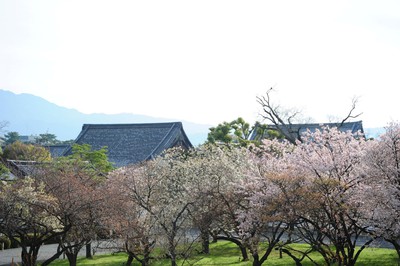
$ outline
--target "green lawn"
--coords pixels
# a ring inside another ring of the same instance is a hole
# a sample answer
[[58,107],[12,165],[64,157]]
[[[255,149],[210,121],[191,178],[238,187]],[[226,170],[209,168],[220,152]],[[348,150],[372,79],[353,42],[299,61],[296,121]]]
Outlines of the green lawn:
[[[203,266],[210,265],[229,265],[248,266],[252,265],[251,261],[244,262],[240,260],[240,253],[238,249],[235,245],[228,242],[221,241],[211,245],[211,255],[196,255],[191,259],[183,264],[188,266],[191,265]],[[398,261],[396,252],[391,249],[369,248],[363,251],[358,261],[357,265],[362,266],[395,266],[400,265]],[[105,266],[124,265],[127,259],[127,255],[120,253],[119,254],[109,255],[100,255],[96,256],[92,259],[78,258],[78,265],[96,265]],[[264,265],[285,266],[296,265],[287,255],[283,254],[283,258],[279,258],[279,254],[276,250]],[[153,260],[151,264],[155,266],[166,265],[171,265],[168,259],[160,259],[158,260]],[[63,260],[58,260],[50,265],[59,266],[67,266],[69,261]],[[323,264],[322,258],[316,253],[312,255],[313,259]],[[303,262],[303,266],[308,266],[315,265],[305,259]],[[302,248],[302,245],[296,245],[296,248]],[[178,265],[182,265],[182,261],[178,261]],[[135,266],[140,265],[136,262],[133,262]]]

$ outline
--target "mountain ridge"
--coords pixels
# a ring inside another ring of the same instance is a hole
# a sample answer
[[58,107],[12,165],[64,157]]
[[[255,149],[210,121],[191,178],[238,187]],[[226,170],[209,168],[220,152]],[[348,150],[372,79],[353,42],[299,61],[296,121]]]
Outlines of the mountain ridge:
[[187,121],[181,121],[176,119],[160,118],[143,115],[126,113],[112,114],[95,113],[91,114],[84,114],[75,109],[60,106],[56,104],[52,103],[41,97],[26,93],[16,94],[9,91],[0,89],[0,121],[5,121],[9,123],[4,130],[9,132],[13,131],[17,132],[21,135],[37,135],[45,133],[55,134],[59,140],[66,140],[75,139],[81,131],[83,124],[107,124],[130,123],[147,123],[170,122],[182,122],[185,131],[194,146],[204,143],[207,137],[208,130],[212,125],[199,124]]
[[[48,101],[41,97],[26,93],[17,94],[6,90],[0,89],[0,122],[5,121],[9,123],[0,135],[5,133],[14,131],[22,135],[37,135],[45,133],[55,134],[59,140],[75,140],[81,131],[83,124],[107,124],[130,123],[148,123],[171,122],[182,122],[185,131],[192,144],[196,146],[205,142],[211,125],[199,124],[191,122],[174,119],[152,117],[144,115],[127,113],[111,114],[96,113],[88,114],[83,113],[73,108],[63,107]],[[384,133],[384,128],[364,128],[367,137],[378,138],[380,134]]]

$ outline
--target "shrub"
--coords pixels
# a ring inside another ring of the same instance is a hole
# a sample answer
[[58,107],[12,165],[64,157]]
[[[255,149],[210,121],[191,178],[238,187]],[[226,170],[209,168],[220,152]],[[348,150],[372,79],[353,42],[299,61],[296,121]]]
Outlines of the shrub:
[[11,242],[9,238],[5,236],[0,236],[0,251],[3,247],[5,249],[9,249],[11,246]]

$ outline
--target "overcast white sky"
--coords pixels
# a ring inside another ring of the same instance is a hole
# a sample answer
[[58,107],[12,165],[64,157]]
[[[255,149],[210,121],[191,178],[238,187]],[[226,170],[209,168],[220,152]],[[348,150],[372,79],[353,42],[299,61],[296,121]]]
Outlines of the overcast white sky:
[[297,107],[317,122],[326,122],[330,116],[344,117],[350,109],[352,97],[359,97],[357,111],[363,113],[364,127],[381,127],[392,121],[399,121],[400,77],[400,1],[373,0],[345,1],[220,1],[216,0],[184,1],[53,0],[41,1],[0,0],[0,89],[37,95],[61,106],[73,108],[85,113],[115,113],[126,112],[210,124],[230,121],[240,116],[251,122],[258,120],[261,109],[255,97],[263,95],[270,87],[274,87],[273,101],[287,107]]

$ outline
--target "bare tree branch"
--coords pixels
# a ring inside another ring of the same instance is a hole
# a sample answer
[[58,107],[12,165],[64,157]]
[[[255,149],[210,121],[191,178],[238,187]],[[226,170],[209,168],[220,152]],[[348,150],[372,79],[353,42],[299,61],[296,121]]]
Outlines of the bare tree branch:
[[344,126],[343,125],[347,120],[359,117],[359,116],[363,114],[362,113],[356,114],[358,115],[353,115],[353,113],[356,108],[357,102],[358,104],[358,99],[359,99],[358,97],[354,97],[352,100],[352,105],[350,110],[347,116],[341,121],[340,126]]
[[257,102],[262,106],[264,114],[261,114],[262,117],[272,123],[273,127],[269,128],[270,129],[278,130],[286,139],[293,143],[297,142],[296,141],[297,137],[293,136],[292,133],[294,133],[291,126],[293,121],[299,116],[301,112],[296,110],[290,110],[285,112],[281,110],[279,106],[274,106],[271,102],[270,94],[273,89],[274,88],[270,88],[266,93],[266,95],[264,96],[257,97]]
[[[295,144],[297,140],[301,140],[300,131],[304,129],[301,124],[294,124],[293,122],[301,117],[302,112],[295,109],[283,109],[278,105],[274,105],[271,100],[271,93],[274,88],[270,88],[264,96],[257,96],[257,101],[261,106],[264,113],[260,114],[263,119],[267,121],[267,125],[264,130],[276,130],[289,141],[294,144]],[[355,96],[352,100],[352,104],[350,110],[347,115],[343,120],[337,119],[337,127],[342,127],[349,119],[353,119],[359,117],[362,113],[355,114],[355,110],[359,99]]]

